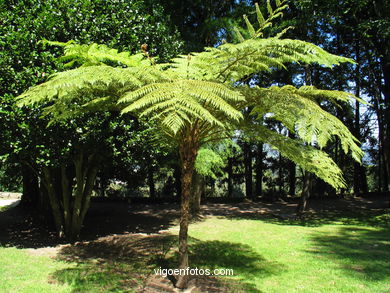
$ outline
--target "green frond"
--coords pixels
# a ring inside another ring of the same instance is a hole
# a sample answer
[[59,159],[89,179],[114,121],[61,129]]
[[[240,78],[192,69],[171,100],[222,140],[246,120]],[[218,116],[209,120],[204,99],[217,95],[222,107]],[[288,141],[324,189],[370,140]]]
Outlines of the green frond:
[[[268,16],[266,20],[260,9],[258,3],[255,3],[255,10],[257,19],[258,27],[257,31],[249,20],[245,14],[243,17],[249,34],[252,39],[259,38],[263,37],[265,29],[272,26],[272,21],[278,18],[284,16],[282,11],[288,8],[288,5],[283,5],[285,1],[275,1],[277,7],[273,10],[270,0],[267,0],[266,4]],[[245,40],[240,39],[240,43]]]
[[251,138],[265,143],[277,150],[285,157],[289,159],[304,169],[314,174],[332,186],[337,189],[346,187],[345,181],[343,177],[342,172],[335,162],[324,152],[313,147],[306,145],[298,140],[289,138],[270,130],[264,126],[260,125],[256,125],[246,131]]
[[242,118],[241,112],[235,109],[230,103],[232,103],[244,100],[243,96],[239,93],[228,88],[222,84],[203,81],[181,79],[170,82],[156,83],[150,84],[125,94],[119,101],[120,104],[128,104],[121,113],[136,112],[141,116],[147,116],[153,119],[158,119],[166,127],[175,134],[186,125],[192,123],[196,120],[202,121],[218,128],[224,128],[224,125],[218,117],[224,116],[224,121],[231,119],[237,121]]
[[243,15],[243,17],[244,19],[249,33],[252,38],[256,37],[256,32],[254,28],[250,22],[247,16],[245,15]]
[[257,19],[259,26],[259,27],[263,27],[263,26],[265,23],[265,19],[259,7],[258,3],[255,3],[255,7]]
[[126,92],[139,88],[146,84],[153,83],[157,81],[164,81],[170,79],[160,70],[154,66],[144,66],[124,68],[114,67],[103,65],[82,67],[54,74],[46,82],[31,88],[17,98],[17,105],[21,107],[35,105],[39,104],[45,106],[44,115],[51,114],[53,121],[58,121],[73,116],[77,116],[81,113],[87,111],[96,111],[100,105],[104,111],[105,107],[110,107],[107,109],[117,109],[116,101]]
[[274,36],[276,37],[274,38],[279,39],[285,35],[288,31],[289,30],[295,28],[291,26],[290,26],[286,28],[281,31]]
[[266,114],[272,119],[282,122],[289,130],[294,132],[304,141],[310,144],[315,142],[321,149],[336,136],[340,139],[344,152],[349,153],[350,151],[355,160],[360,161],[363,154],[362,150],[357,145],[357,140],[343,123],[334,116],[322,109],[315,100],[319,97],[323,99],[331,99],[336,97],[340,100],[352,100],[354,96],[344,92],[319,90],[313,87],[303,87],[299,89],[291,86],[278,87],[274,86],[269,88],[249,88],[243,89],[244,94],[247,98],[248,102],[253,108],[252,114],[262,118]]
[[242,42],[245,40],[243,36],[237,27],[234,27],[234,31],[239,41]]
[[205,80],[234,83],[253,74],[264,71],[269,71],[273,68],[284,68],[285,64],[291,63],[306,64],[311,64],[316,63],[329,68],[345,62],[354,63],[352,59],[334,55],[313,44],[304,41],[287,39],[269,38],[267,39],[250,39],[238,44],[226,44],[222,45],[217,48],[207,48],[205,52],[192,54],[190,61],[188,56],[181,56],[173,60],[173,66],[167,71],[178,76],[193,79]]
[[88,45],[84,44],[78,44],[73,41],[66,42],[66,43],[43,40],[42,43],[45,45],[64,47],[64,55],[59,58],[59,61],[64,62],[66,67],[74,67],[74,65],[91,66],[105,64],[115,64],[120,66],[133,67],[139,66],[143,64],[145,65],[151,63],[144,58],[143,54],[137,54],[133,55],[129,52],[118,52],[118,50],[110,48],[106,45],[93,43]]
[[273,13],[274,13],[271,5],[270,0],[267,0],[267,10],[269,15],[273,15]]

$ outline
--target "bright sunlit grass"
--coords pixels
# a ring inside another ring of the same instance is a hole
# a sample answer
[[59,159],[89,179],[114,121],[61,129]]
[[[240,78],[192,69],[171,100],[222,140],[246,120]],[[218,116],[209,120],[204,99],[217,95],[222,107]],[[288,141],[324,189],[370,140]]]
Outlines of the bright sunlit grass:
[[14,293],[19,292],[23,293],[54,292],[59,293],[72,292],[72,287],[68,285],[50,281],[50,275],[56,271],[64,268],[70,265],[64,263],[55,261],[47,257],[41,256],[34,256],[30,255],[25,251],[21,249],[0,247],[0,292]]

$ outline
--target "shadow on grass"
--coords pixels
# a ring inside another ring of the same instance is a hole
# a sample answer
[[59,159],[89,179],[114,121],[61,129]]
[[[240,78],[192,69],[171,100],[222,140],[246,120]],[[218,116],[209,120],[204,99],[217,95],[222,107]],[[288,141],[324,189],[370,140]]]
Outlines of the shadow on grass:
[[[175,250],[177,243],[177,237],[169,234],[149,235],[136,235],[128,234],[106,237],[94,241],[63,247],[59,255],[59,259],[75,263],[73,267],[57,271],[51,278],[53,282],[66,283],[73,287],[73,292],[174,292],[173,284],[168,278],[156,275],[154,269],[165,268],[176,268],[178,256]],[[252,250],[251,246],[221,241],[201,241],[191,238],[190,243],[190,268],[219,269],[232,269],[236,278],[216,276],[195,276],[191,278],[189,287],[196,287],[197,292],[261,292],[250,282],[256,277],[276,274],[284,268],[280,265],[266,260],[260,255]]]
[[58,271],[52,276],[52,280],[62,283],[67,283],[73,287],[73,292],[141,292],[148,283],[148,279],[154,271],[160,259],[163,259],[176,240],[175,236],[169,235],[150,235],[146,236],[142,235],[127,234],[125,235],[117,235],[101,238],[94,241],[77,243],[63,247],[59,253],[58,258],[65,261],[76,263],[73,268],[69,268]]
[[[103,203],[97,202],[92,204],[90,209],[87,214],[80,237],[81,240],[93,240],[105,236],[113,234],[130,233],[155,233],[167,229],[173,225],[178,216],[177,210],[168,205],[162,205],[150,207],[145,205],[133,206],[129,207],[126,203]],[[44,220],[38,211],[25,209],[21,206],[17,206],[0,213],[0,245],[5,246],[12,246],[20,248],[38,248],[68,243],[66,239],[58,237],[53,226]]]
[[254,277],[263,276],[265,277],[279,272],[283,270],[283,266],[277,263],[268,261],[255,251],[248,245],[223,241],[205,241],[193,240],[190,249],[191,253],[190,258],[192,265],[213,269],[225,268],[226,269],[234,269],[234,273],[237,275],[243,276],[247,279],[250,279]]
[[317,254],[332,260],[340,264],[345,272],[355,277],[367,279],[373,281],[378,281],[386,279],[390,279],[390,228],[374,229],[359,227],[340,227],[336,233],[329,235],[329,233],[321,232],[316,233],[311,239],[314,244],[313,249],[308,252]]
[[269,223],[281,225],[301,226],[314,227],[319,227],[324,225],[335,224],[366,226],[390,228],[390,209],[378,209],[374,210],[364,209],[359,209],[355,210],[323,210],[319,212],[308,212],[301,217],[297,217],[293,214],[258,214],[234,215],[228,215],[227,218],[238,219],[260,220]]

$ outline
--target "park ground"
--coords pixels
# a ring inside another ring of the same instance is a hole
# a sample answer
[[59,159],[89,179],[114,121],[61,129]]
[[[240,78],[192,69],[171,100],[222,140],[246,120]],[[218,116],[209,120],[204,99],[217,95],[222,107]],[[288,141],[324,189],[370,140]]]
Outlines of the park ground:
[[[354,198],[331,200],[312,200],[305,218],[299,219],[293,218],[295,204],[283,202],[269,204],[247,202],[231,204],[213,204],[203,205],[201,214],[193,219],[190,228],[190,241],[191,245],[190,262],[192,268],[222,268],[234,270],[234,276],[216,277],[192,277],[187,292],[390,292],[390,212],[387,197],[372,196],[368,198]],[[91,206],[80,241],[72,244],[58,240],[48,227],[20,207],[1,208],[0,216],[0,292],[175,292],[172,282],[167,278],[155,275],[153,270],[157,268],[174,268],[177,262],[178,206],[170,204],[150,205],[130,205],[126,203],[96,203]]]

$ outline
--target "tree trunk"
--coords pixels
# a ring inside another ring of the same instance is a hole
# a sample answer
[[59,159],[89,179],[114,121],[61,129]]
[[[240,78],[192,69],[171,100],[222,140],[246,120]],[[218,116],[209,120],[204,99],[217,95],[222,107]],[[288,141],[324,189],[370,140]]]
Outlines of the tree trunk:
[[303,178],[302,191],[301,195],[296,211],[297,216],[299,216],[303,214],[306,208],[308,199],[310,196],[312,181],[312,176],[309,172],[305,171],[304,174]]
[[[289,190],[288,192],[290,196],[294,197],[296,192],[296,165],[294,162],[290,161],[289,161],[288,165],[289,175],[289,180],[288,178],[289,184]],[[288,137],[292,139],[295,139],[295,135],[293,132],[289,131],[288,133]]]
[[154,174],[152,164],[150,164],[148,168],[148,181],[150,196],[152,199],[156,198],[155,185],[154,178]]
[[382,101],[382,75],[377,73],[373,65],[376,62],[370,57],[369,64],[369,69],[373,78],[374,79],[377,91],[375,93],[374,100],[374,108],[376,113],[378,124],[379,151],[378,166],[378,191],[388,191],[388,186],[387,184],[388,180],[388,176],[386,164],[386,160],[384,148],[385,148],[384,133],[384,128],[385,124],[384,113],[382,105],[385,101]]
[[79,236],[86,213],[88,211],[90,204],[90,199],[92,192],[94,183],[97,175],[98,169],[98,162],[96,162],[96,154],[92,154],[88,156],[86,161],[84,154],[81,150],[76,156],[74,160],[75,169],[76,173],[76,189],[74,197],[72,217],[71,221],[71,225],[69,229],[68,238],[72,241],[79,237]]
[[252,169],[252,156],[251,147],[250,143],[244,142],[243,147],[244,156],[245,182],[245,189],[246,197],[249,199],[254,199],[253,196],[253,190]]
[[[367,193],[368,191],[367,182],[367,178],[365,172],[365,168],[362,163],[354,162],[354,194]],[[360,73],[360,45],[357,39],[355,46],[356,60],[357,62],[355,72],[355,96],[360,98],[360,86],[361,82]],[[360,142],[362,138],[360,131],[360,103],[356,99],[355,104],[355,108],[354,135]]]
[[71,218],[71,208],[72,186],[70,181],[68,178],[67,169],[65,165],[61,165],[61,177],[62,197],[62,201],[63,213],[65,229],[65,234],[66,236],[70,234]]
[[296,190],[296,164],[293,162],[289,162],[289,195],[293,197],[295,196]]
[[232,198],[233,196],[233,158],[229,158],[228,161],[227,170],[228,176],[227,180],[228,186],[228,198]]
[[47,167],[43,167],[42,172],[43,170],[44,179],[48,197],[50,202],[51,210],[53,215],[54,221],[59,237],[63,236],[65,231],[64,226],[63,217],[58,197],[56,192],[54,178],[53,178],[51,170]]
[[255,166],[255,171],[256,175],[255,180],[255,195],[256,197],[260,197],[262,196],[262,192],[263,170],[264,166],[263,161],[264,157],[263,146],[263,144],[261,143],[257,145],[257,152]]
[[201,197],[203,192],[204,182],[202,175],[201,175],[195,170],[194,169],[193,175],[191,193],[190,210],[192,214],[197,214],[200,210]]
[[[180,157],[182,166],[181,175],[182,180],[181,181],[182,188],[181,193],[181,213],[179,237],[179,268],[181,271],[186,270],[189,265],[188,258],[188,230],[190,211],[189,212],[192,181],[195,163],[195,162],[199,146],[197,142],[197,136],[196,129],[192,129],[184,140],[180,146]],[[176,287],[183,289],[187,287],[188,279],[188,275],[182,273],[177,277]]]
[[[384,167],[388,176],[390,175],[390,55],[389,42],[375,42],[377,46],[377,49],[381,56],[380,63],[383,75],[383,85],[381,89],[384,97],[384,102],[383,115],[383,119],[384,153],[383,151],[384,159]],[[388,177],[385,183],[385,189],[386,191],[390,190],[390,178]]]
[[282,156],[280,152],[279,153],[278,163],[279,165],[279,174],[278,178],[279,192],[279,197],[283,197],[284,192],[283,185],[283,165]]

